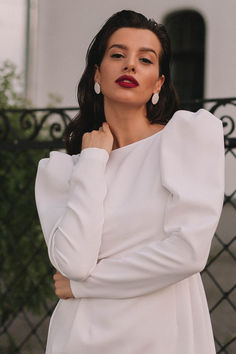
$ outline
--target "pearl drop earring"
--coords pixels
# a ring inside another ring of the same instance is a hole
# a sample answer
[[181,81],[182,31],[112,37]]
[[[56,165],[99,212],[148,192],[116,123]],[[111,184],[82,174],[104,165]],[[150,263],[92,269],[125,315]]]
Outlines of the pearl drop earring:
[[151,100],[153,105],[156,105],[159,100],[159,92],[158,92],[154,94],[153,93],[152,99],[153,100]]
[[96,94],[100,94],[101,90],[100,84],[97,82],[95,82],[94,86],[94,90]]

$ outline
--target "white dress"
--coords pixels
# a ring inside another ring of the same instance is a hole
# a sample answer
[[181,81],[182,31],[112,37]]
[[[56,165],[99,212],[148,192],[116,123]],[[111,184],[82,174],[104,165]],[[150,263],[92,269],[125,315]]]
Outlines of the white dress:
[[52,151],[49,157],[39,161],[35,188],[37,208],[51,263],[54,267],[71,280],[71,286],[75,299],[59,300],[50,321],[46,353],[75,354],[214,354],[215,349],[208,307],[200,273],[207,261],[212,239],[218,224],[223,205],[224,191],[224,143],[222,122],[206,110],[202,109],[195,113],[178,110],[162,130],[148,137],[112,151],[110,155],[103,148],[84,148],[80,154],[71,156],[62,152]]

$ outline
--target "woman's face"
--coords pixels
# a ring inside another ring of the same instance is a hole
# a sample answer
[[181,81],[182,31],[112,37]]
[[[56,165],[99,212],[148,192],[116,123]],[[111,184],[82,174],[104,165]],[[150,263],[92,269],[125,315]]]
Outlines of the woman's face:
[[[100,68],[96,68],[94,80],[100,83],[102,93],[104,96],[104,102],[110,102],[126,104],[138,106],[146,105],[153,93],[159,92],[164,81],[164,74],[159,78],[159,58],[161,51],[161,43],[155,34],[149,30],[145,29],[127,28],[120,28],[112,34],[108,41],[108,44]],[[127,79],[124,78],[116,81],[124,75],[128,75]]]

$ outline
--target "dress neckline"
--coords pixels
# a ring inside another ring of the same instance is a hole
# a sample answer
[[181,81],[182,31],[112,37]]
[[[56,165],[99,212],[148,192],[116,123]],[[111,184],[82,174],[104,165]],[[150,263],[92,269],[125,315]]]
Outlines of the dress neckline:
[[153,138],[161,133],[165,128],[164,126],[162,129],[161,129],[157,132],[147,137],[134,142],[126,145],[122,147],[112,150],[111,150],[110,154],[113,155],[119,153],[121,151],[127,150],[134,146],[138,145],[153,139]]

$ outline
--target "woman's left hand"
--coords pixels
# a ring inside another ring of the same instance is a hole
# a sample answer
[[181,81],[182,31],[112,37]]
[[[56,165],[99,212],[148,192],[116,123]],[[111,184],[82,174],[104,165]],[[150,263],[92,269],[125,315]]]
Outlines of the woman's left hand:
[[65,299],[74,298],[73,294],[71,290],[70,284],[70,280],[62,275],[62,274],[57,270],[53,277],[54,281],[55,293],[60,299]]

